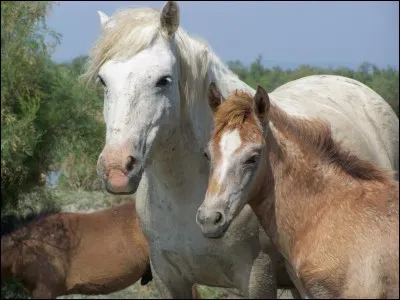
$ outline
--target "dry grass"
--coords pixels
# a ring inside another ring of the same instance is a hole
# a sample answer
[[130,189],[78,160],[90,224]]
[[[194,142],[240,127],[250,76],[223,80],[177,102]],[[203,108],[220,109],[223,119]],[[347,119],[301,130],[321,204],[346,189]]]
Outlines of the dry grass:
[[[155,286],[154,281],[152,281],[146,286],[141,286],[139,282],[121,291],[105,295],[88,296],[84,295],[74,295],[58,297],[57,299],[161,299],[161,298]],[[233,290],[221,288],[217,288],[200,285],[198,288],[201,298],[206,299],[239,299],[242,298],[238,295],[236,290]],[[278,290],[278,299],[293,299],[289,291],[283,290]]]

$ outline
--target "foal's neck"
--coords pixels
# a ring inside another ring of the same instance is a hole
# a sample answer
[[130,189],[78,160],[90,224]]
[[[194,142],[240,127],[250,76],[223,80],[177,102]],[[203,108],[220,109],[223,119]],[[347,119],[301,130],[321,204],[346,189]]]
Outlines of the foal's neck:
[[[279,132],[275,127],[271,126],[268,131],[266,141],[267,148],[264,155],[264,159],[257,176],[255,187],[249,202],[264,229],[281,252],[288,258],[296,238],[301,232],[312,215],[318,213],[327,202],[360,191],[360,185],[349,175],[339,171],[324,161],[317,154],[307,151],[307,147],[303,147],[296,141],[292,141]],[[340,191],[336,198],[332,198],[332,187]]]

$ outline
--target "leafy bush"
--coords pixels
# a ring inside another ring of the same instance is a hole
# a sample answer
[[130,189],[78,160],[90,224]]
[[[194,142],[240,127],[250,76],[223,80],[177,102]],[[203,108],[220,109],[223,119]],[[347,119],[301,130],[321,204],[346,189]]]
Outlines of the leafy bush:
[[43,2],[1,2],[1,123],[2,127],[1,136],[1,185],[2,207],[18,205],[19,195],[30,190],[39,183],[41,176],[51,169],[63,168],[68,179],[63,181],[67,186],[94,189],[101,187],[95,171],[97,156],[102,146],[104,131],[102,116],[102,91],[98,88],[88,88],[81,84],[78,77],[82,70],[85,61],[84,57],[77,58],[69,64],[55,64],[50,57],[51,51],[59,41],[60,36],[47,28],[44,20],[52,5],[51,1]]
[[21,2],[1,2],[1,124],[2,130],[1,135],[1,187],[2,207],[5,202],[16,197],[20,191],[28,189],[29,178],[33,175],[34,171],[31,158],[40,140],[42,132],[36,128],[34,122],[41,103],[43,92],[39,86],[37,71],[41,69],[45,58],[49,56],[53,45],[45,42],[45,38],[53,38],[58,43],[58,36],[46,27],[44,19],[50,8],[50,2]]

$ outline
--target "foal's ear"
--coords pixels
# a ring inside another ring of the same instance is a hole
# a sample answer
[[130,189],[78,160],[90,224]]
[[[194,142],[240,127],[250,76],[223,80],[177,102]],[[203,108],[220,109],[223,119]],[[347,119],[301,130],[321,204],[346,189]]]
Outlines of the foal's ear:
[[211,82],[208,89],[208,99],[209,105],[214,114],[215,113],[217,109],[224,99],[220,91],[214,82]]
[[254,97],[254,101],[255,111],[260,118],[261,119],[263,119],[268,113],[270,106],[270,100],[267,91],[261,86],[259,84],[256,93]]
[[164,6],[161,13],[160,19],[162,28],[166,31],[169,36],[172,36],[175,32],[179,26],[180,18],[180,13],[178,5],[175,1],[168,1]]

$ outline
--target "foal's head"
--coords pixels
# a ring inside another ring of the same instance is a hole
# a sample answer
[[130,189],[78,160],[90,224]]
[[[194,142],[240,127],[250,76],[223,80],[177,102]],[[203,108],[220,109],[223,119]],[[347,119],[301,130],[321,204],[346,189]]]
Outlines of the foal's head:
[[267,116],[270,106],[270,101],[267,93],[260,85],[254,97],[242,92],[235,92],[225,100],[214,83],[210,83],[208,98],[210,107],[213,113],[214,123],[214,131],[212,137],[204,154],[210,163],[210,173],[208,189],[203,203],[198,210],[196,220],[205,236],[212,238],[218,238],[223,236],[232,221],[245,205],[260,167],[260,162],[265,156],[265,131],[267,127]]

